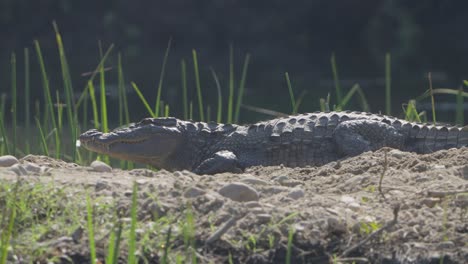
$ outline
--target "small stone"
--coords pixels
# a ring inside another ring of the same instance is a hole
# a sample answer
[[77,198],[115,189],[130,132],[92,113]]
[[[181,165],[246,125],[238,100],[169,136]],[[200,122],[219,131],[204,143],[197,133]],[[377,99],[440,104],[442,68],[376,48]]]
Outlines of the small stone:
[[13,165],[18,163],[19,162],[17,158],[11,155],[3,155],[5,156],[0,156],[0,167],[9,167]]
[[153,215],[155,215],[158,217],[162,217],[166,215],[167,209],[165,206],[157,202],[152,202],[147,206],[147,210]]
[[455,201],[455,205],[462,208],[467,208],[468,206],[468,195],[457,195]]
[[28,162],[23,165],[23,166],[27,171],[35,173],[40,173],[41,171],[41,167],[38,165],[34,163],[33,163]]
[[334,217],[330,217],[327,219],[328,229],[330,233],[338,234],[342,234],[347,232],[347,230],[346,226],[343,222],[338,219]]
[[287,195],[287,197],[291,198],[292,199],[297,200],[305,196],[305,194],[304,190],[303,190],[299,188],[295,188],[291,190]]
[[241,182],[248,184],[259,185],[266,185],[270,184],[268,182],[257,178],[251,177],[248,177],[241,179]]
[[351,202],[353,203],[349,203],[348,206],[351,210],[356,211],[358,211],[360,208],[361,207],[359,203],[357,202]]
[[95,191],[98,192],[109,188],[109,186],[108,182],[98,180],[95,185]]
[[436,198],[426,198],[424,199],[420,202],[430,208],[432,208],[439,203],[440,203],[440,199]]
[[397,149],[393,149],[388,152],[389,156],[394,158],[399,159],[405,158],[409,154],[408,152],[404,152]]
[[235,183],[229,183],[225,185],[219,190],[219,194],[232,200],[239,202],[257,201],[259,198],[259,193],[252,187],[246,184],[238,182],[233,182]]
[[261,214],[265,213],[265,210],[263,208],[259,207],[253,207],[255,208],[251,208],[250,211],[251,212],[254,214]]
[[444,241],[442,242],[437,245],[437,249],[440,250],[446,249],[450,249],[455,247],[455,243],[452,241]]
[[8,169],[14,172],[17,176],[21,176],[28,175],[28,171],[20,164],[15,164]]
[[92,162],[91,165],[90,165],[93,170],[99,172],[111,172],[112,170],[112,168],[108,165],[105,163],[101,161],[96,160]]
[[187,198],[194,198],[198,196],[202,195],[206,193],[206,191],[200,188],[196,187],[189,187],[184,193],[184,197]]
[[262,207],[260,203],[256,201],[249,201],[251,202],[247,202],[243,204],[248,208],[253,208],[260,207],[260,208]]
[[270,214],[264,213],[262,214],[257,214],[256,216],[259,222],[262,223],[266,223],[271,221],[272,217]]
[[340,198],[341,202],[342,202],[346,204],[350,204],[351,203],[356,202],[356,201],[353,197],[349,196],[343,196]]
[[289,191],[290,189],[291,188],[280,186],[270,186],[272,187],[268,187],[264,189],[264,192],[270,194],[277,194],[283,192]]

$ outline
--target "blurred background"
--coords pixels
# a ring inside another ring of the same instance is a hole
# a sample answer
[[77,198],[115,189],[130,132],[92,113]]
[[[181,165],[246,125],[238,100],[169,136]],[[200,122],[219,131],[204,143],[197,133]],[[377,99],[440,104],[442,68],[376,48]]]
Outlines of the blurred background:
[[[172,39],[161,98],[171,106],[171,115],[181,116],[181,60],[186,59],[189,96],[196,103],[196,94],[193,70],[192,49],[197,51],[200,68],[201,84],[205,103],[216,106],[216,87],[210,69],[217,73],[224,97],[228,95],[229,51],[233,46],[234,74],[237,88],[246,54],[251,56],[246,79],[244,104],[289,113],[291,108],[284,72],[289,73],[296,96],[305,93],[299,112],[319,110],[319,98],[326,98],[330,93],[332,104],[336,98],[330,59],[334,53],[341,86],[345,93],[355,84],[359,84],[369,102],[371,112],[384,112],[385,74],[385,54],[391,54],[392,114],[401,116],[403,103],[424,93],[430,86],[427,76],[430,71],[434,88],[460,89],[468,75],[468,41],[466,12],[468,5],[467,1],[431,0],[420,1],[376,0],[346,1],[332,0],[258,1],[236,0],[202,0],[138,1],[108,0],[95,1],[49,0],[34,1],[20,0],[0,0],[0,93],[7,93],[7,106],[11,79],[10,58],[13,51],[17,54],[18,87],[21,91],[23,68],[23,48],[28,47],[31,52],[31,100],[42,100],[43,96],[40,73],[32,40],[38,40],[41,45],[52,89],[63,89],[57,45],[52,22],[56,21],[62,35],[70,67],[74,90],[78,94],[83,90],[89,77],[82,74],[94,70],[100,60],[99,41],[104,51],[112,44],[116,45],[105,66],[110,68],[106,73],[106,85],[111,121],[116,101],[117,65],[117,53],[121,51],[126,82],[135,81],[151,103],[155,99],[163,58],[168,42]],[[129,84],[127,91],[133,120],[147,116],[146,110]],[[436,101],[440,106],[440,117],[449,120],[453,114],[451,104],[456,101],[453,96],[437,96]],[[266,118],[258,113],[242,108],[241,120],[245,122]],[[347,108],[359,110],[359,104],[354,99]],[[428,107],[428,99],[418,105],[420,111]]]

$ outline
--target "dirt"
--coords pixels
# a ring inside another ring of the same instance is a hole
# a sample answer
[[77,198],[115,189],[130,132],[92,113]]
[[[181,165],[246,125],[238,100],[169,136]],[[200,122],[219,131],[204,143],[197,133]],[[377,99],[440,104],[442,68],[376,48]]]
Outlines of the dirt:
[[[170,249],[170,264],[179,258],[189,261],[190,256],[197,256],[197,263],[279,263],[286,263],[287,258],[294,263],[468,263],[468,148],[446,150],[426,155],[420,155],[387,149],[367,153],[319,167],[294,168],[278,167],[253,167],[240,174],[197,175],[186,171],[181,172],[153,171],[146,169],[138,169],[127,171],[113,168],[111,172],[98,172],[90,168],[41,156],[26,156],[16,166],[31,167],[30,163],[38,165],[19,176],[23,183],[36,184],[51,184],[74,195],[90,194],[93,200],[102,204],[109,203],[109,212],[117,212],[118,218],[128,227],[133,183],[138,185],[138,257],[151,263],[161,263],[165,250]],[[33,241],[49,248],[34,260],[42,261],[53,256],[59,256],[58,262],[87,263],[90,258],[85,211],[77,220],[82,227],[73,233],[61,232]],[[117,219],[103,214],[95,217],[97,258],[103,261],[106,255],[110,229]],[[183,230],[192,215],[194,220],[194,233],[191,242],[183,241]],[[17,175],[12,168],[0,168],[0,181],[17,181]],[[9,258],[18,262],[32,258],[13,252]],[[120,260],[125,263],[127,248],[125,242],[121,246]],[[82,234],[77,239],[76,232]],[[188,246],[196,250],[187,250]],[[160,220],[165,219],[165,226]]]

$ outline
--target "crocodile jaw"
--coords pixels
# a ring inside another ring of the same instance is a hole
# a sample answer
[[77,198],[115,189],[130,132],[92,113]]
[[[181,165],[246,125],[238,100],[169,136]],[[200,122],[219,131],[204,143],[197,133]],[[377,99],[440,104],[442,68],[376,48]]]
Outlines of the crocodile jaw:
[[176,151],[181,142],[180,133],[174,129],[162,128],[156,128],[152,127],[151,129],[140,129],[130,132],[127,130],[119,130],[108,133],[103,133],[93,129],[82,134],[79,139],[82,146],[88,150],[120,159],[147,164],[162,168],[166,168],[164,163],[167,157]]

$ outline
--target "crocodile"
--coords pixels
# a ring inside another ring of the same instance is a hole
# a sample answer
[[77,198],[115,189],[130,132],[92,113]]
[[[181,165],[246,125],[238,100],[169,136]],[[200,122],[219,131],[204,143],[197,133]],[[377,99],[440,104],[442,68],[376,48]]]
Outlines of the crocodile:
[[163,118],[146,118],[139,122],[107,133],[102,133],[95,129],[90,130],[80,135],[79,139],[83,147],[89,150],[121,159],[149,165],[158,168],[172,171],[179,170],[189,170],[198,174],[214,174],[224,172],[239,172],[248,167],[260,165],[267,166],[280,164],[290,167],[318,166],[337,160],[386,147],[417,153],[428,153],[443,149],[460,148],[468,145],[468,127],[436,125],[411,122],[389,116],[362,112],[343,111],[345,112],[319,112],[302,114],[278,118],[249,125],[223,124],[186,121],[171,117]]

